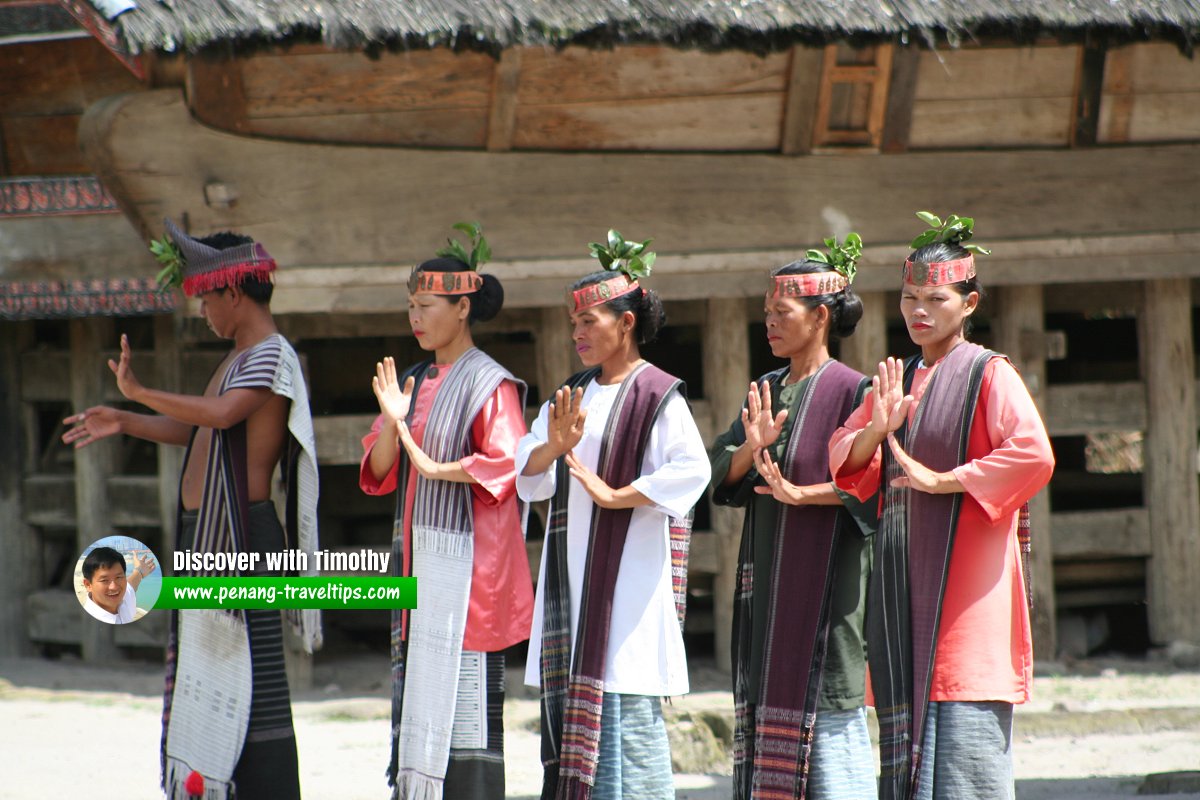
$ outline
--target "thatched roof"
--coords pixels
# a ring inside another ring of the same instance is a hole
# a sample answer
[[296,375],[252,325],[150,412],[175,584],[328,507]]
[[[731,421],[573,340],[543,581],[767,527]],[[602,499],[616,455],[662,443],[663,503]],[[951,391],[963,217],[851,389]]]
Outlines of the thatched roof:
[[138,7],[119,16],[113,25],[130,52],[196,50],[214,46],[252,47],[297,41],[321,41],[335,48],[372,49],[446,46],[497,51],[516,44],[560,46],[576,43],[602,47],[622,42],[662,42],[684,46],[770,50],[802,42],[863,37],[937,40],[992,34],[1026,37],[1045,32],[1071,37],[1087,31],[1132,38],[1167,37],[1189,44],[1200,34],[1200,0],[169,0],[137,0]]

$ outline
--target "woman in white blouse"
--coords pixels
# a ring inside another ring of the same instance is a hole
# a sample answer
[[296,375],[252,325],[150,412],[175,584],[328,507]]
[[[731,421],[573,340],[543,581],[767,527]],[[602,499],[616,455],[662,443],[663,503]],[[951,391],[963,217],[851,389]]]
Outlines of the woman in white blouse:
[[669,748],[659,698],[688,692],[687,666],[672,574],[671,520],[688,517],[710,478],[706,451],[682,391],[682,382],[642,360],[638,346],[652,340],[666,318],[657,294],[641,288],[635,276],[614,269],[590,274],[572,286],[571,322],[576,349],[585,367],[542,406],[530,432],[519,443],[516,461],[518,494],[527,501],[552,499],[532,624],[526,684],[542,687],[542,752],[547,788],[595,798],[674,798]]

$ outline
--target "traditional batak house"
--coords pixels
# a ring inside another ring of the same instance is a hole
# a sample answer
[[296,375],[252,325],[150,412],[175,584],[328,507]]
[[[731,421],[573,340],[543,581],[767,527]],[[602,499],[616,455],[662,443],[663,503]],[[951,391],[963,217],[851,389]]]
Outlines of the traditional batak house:
[[[1054,653],[1056,621],[1099,614],[1142,644],[1200,640],[1200,520],[1192,283],[1200,273],[1200,68],[1190,55],[1200,13],[1192,2],[862,2],[580,2],[193,0],[0,1],[0,442],[0,534],[5,548],[0,615],[5,650],[82,645],[85,657],[156,641],[152,623],[104,632],[83,624],[63,577],[84,544],[117,529],[165,551],[181,454],[175,449],[112,441],[73,454],[57,442],[68,410],[119,399],[104,362],[123,330],[134,339],[135,367],[154,386],[198,390],[223,348],[181,304],[151,290],[155,264],[143,247],[170,216],[196,234],[236,228],[265,243],[281,265],[273,311],[307,361],[322,460],[322,545],[337,548],[383,547],[390,534],[391,503],[357,492],[358,441],[375,411],[368,380],[380,355],[416,358],[405,316],[407,268],[430,255],[456,220],[483,221],[508,298],[500,318],[480,329],[481,345],[529,382],[536,403],[573,369],[563,287],[591,267],[585,245],[613,227],[634,238],[652,237],[660,257],[651,283],[668,301],[669,331],[648,355],[685,378],[702,431],[709,436],[736,416],[749,378],[771,367],[760,323],[766,272],[831,234],[857,230],[869,245],[857,284],[867,315],[840,357],[865,370],[887,354],[912,352],[898,314],[898,270],[921,209],[975,216],[978,240],[995,251],[980,267],[989,292],[977,339],[1013,356],[1047,417],[1060,468],[1034,510],[1038,652]],[[725,663],[739,515],[701,503],[692,555],[692,631],[712,631]],[[330,625],[353,625],[350,612],[329,616]]]

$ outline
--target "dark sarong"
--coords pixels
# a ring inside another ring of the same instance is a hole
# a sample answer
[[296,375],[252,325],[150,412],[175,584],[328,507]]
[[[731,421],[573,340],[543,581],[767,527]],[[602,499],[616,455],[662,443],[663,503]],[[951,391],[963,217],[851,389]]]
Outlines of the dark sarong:
[[[238,800],[286,800],[300,797],[297,754],[284,656],[281,612],[264,609],[245,609],[244,613],[251,654],[253,685],[249,724],[244,746],[234,773],[234,780]],[[263,554],[286,549],[285,536],[271,501],[261,501],[248,506],[248,552]],[[195,535],[197,511],[184,511],[180,516],[179,548],[191,548]],[[258,562],[262,568],[249,574],[264,577],[283,574],[265,569],[265,557]],[[175,612],[172,612],[172,639],[175,635]]]
[[[830,623],[830,610],[837,543],[843,527],[857,525],[847,512],[836,506],[781,506],[774,538],[774,556],[770,575],[754,576],[752,504],[748,507],[739,560],[739,575],[734,612],[734,677],[736,710],[734,796],[738,798],[804,798]],[[831,359],[808,380],[789,420],[790,434],[780,468],[786,479],[797,485],[812,485],[830,481],[826,443],[860,401],[866,384],[863,375]],[[770,593],[763,664],[751,663],[754,591]],[[749,697],[751,670],[760,672],[758,696]],[[764,376],[773,385],[784,377],[785,369]]]
[[[867,624],[868,657],[880,730],[880,800],[910,800],[921,766],[922,742],[944,593],[962,493],[935,495],[890,485],[902,472],[885,443],[881,491],[885,492],[868,599]],[[965,462],[969,434],[985,366],[994,353],[964,341],[936,366],[911,422],[896,432],[897,440],[914,459],[937,472],[949,471]],[[918,359],[912,358],[905,365],[905,390],[910,390]]]
[[[570,484],[564,459],[559,459],[556,491],[544,545],[547,549],[541,658],[543,799],[588,800],[594,783],[600,754],[604,678],[612,600],[632,510],[593,508],[586,569],[573,660],[568,664],[570,650],[570,597],[567,576],[567,495]],[[628,486],[638,475],[653,425],[671,393],[682,388],[682,381],[645,362],[623,380],[606,425],[596,474],[612,487]],[[596,368],[569,378],[568,387],[584,386],[599,373]]]

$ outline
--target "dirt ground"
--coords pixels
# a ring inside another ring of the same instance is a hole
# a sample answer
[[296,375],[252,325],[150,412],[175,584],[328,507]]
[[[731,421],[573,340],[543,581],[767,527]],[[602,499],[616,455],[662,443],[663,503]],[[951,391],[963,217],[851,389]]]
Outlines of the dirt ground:
[[[1171,670],[1162,662],[1126,659],[1088,662],[1039,670],[1033,702],[1018,709],[1014,744],[1018,800],[1106,800],[1136,796],[1147,775],[1200,769],[1200,673]],[[161,798],[157,787],[161,700],[161,667],[136,662],[109,669],[81,664],[77,660],[0,659],[0,748],[6,768],[0,798],[20,799],[90,797],[98,792],[128,800]],[[387,662],[381,655],[316,662],[313,690],[295,693],[294,704],[303,789],[308,800],[382,800],[388,796],[384,773],[388,752]],[[536,699],[515,684],[519,677],[515,670],[510,673],[510,696],[505,706],[508,798],[536,798],[540,787]],[[724,688],[726,679],[709,664],[698,663],[692,669],[694,693],[674,702],[667,716],[706,711],[732,717],[732,698]],[[710,773],[676,775],[679,800],[710,800],[730,797],[728,761],[712,766]],[[1177,789],[1171,797],[1200,799],[1200,777],[1178,774],[1158,779],[1160,787]]]

